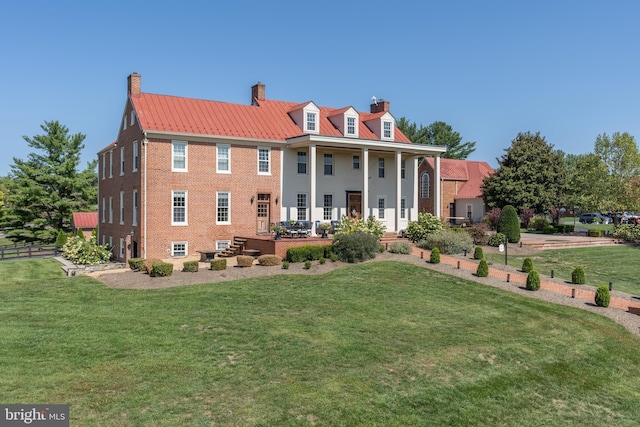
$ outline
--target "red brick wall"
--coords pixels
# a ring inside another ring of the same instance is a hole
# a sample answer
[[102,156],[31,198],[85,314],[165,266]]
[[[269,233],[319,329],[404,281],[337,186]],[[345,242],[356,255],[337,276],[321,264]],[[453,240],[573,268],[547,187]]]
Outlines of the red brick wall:
[[[419,197],[418,202],[419,212],[427,212],[435,215],[434,200],[435,202],[434,193],[434,172],[430,165],[424,160],[419,167],[418,180],[422,175],[422,173],[426,171],[430,177],[430,197],[426,199],[420,197],[421,189],[420,187],[421,183],[419,180]],[[462,183],[462,182],[451,180],[441,181],[441,216],[444,220],[450,216],[449,207],[450,203],[455,203],[455,197]]]

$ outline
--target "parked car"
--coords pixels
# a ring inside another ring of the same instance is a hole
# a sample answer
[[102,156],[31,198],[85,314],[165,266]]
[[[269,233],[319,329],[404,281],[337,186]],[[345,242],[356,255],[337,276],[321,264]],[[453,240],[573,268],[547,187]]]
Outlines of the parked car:
[[594,222],[594,220],[596,220],[595,222],[599,222],[603,224],[608,224],[612,221],[611,220],[610,218],[599,213],[582,213],[579,218],[579,222],[585,224],[590,224]]

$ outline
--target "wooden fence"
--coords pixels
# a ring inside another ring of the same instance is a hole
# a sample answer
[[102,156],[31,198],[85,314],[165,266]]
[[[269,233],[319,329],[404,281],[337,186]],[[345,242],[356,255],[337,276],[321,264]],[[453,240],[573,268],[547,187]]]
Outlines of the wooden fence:
[[52,257],[60,254],[60,247],[55,244],[33,244],[25,245],[16,244],[9,246],[0,246],[0,261],[37,257]]

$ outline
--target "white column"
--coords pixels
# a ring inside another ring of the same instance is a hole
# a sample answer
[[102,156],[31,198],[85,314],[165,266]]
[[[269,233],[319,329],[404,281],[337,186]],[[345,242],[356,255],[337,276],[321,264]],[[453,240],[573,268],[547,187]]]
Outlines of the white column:
[[309,162],[310,166],[309,179],[309,199],[307,203],[309,211],[309,215],[308,218],[311,224],[312,228],[312,235],[315,235],[315,230],[314,223],[315,219],[316,191],[316,174],[317,170],[316,163],[316,144],[312,143],[309,147]]
[[400,229],[400,220],[401,222],[400,214],[401,210],[402,186],[401,165],[402,157],[402,153],[398,150],[396,153],[396,189],[395,212],[395,230],[397,233]]
[[368,217],[369,201],[368,192],[369,194],[369,153],[368,148],[364,148],[362,152],[363,156],[363,162],[362,160],[363,168],[363,180],[362,203],[362,214],[365,219]]
[[411,221],[416,221],[419,211],[419,185],[420,181],[419,170],[418,158],[416,157],[412,160],[413,166],[413,200],[411,209],[409,210],[409,214],[408,219]]
[[441,206],[441,190],[440,167],[440,156],[436,155],[434,159],[434,195],[435,199],[434,200],[434,204],[435,216],[440,218],[442,213]]

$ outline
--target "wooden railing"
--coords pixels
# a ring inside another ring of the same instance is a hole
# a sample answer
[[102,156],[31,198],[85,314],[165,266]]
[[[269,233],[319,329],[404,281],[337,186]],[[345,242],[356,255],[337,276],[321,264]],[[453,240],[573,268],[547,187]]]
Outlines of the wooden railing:
[[4,246],[0,247],[0,261],[36,257],[57,256],[60,252],[60,247],[55,244],[28,244],[21,245],[17,243],[11,246]]

